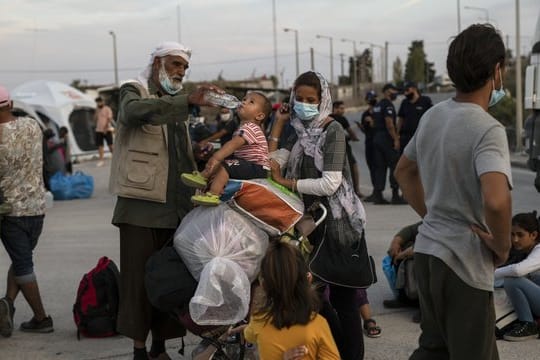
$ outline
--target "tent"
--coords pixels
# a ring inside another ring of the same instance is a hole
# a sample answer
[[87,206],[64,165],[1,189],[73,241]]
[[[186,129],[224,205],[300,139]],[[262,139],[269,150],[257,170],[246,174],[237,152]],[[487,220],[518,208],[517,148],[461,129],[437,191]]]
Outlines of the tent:
[[71,147],[71,153],[74,157],[91,154],[97,151],[97,147],[94,140],[95,129],[94,114],[96,106],[94,100],[87,95],[72,87],[59,82],[42,80],[38,80],[25,83],[17,87],[11,92],[12,98],[28,105],[32,107],[46,127],[53,129],[58,135],[58,129],[63,126],[67,127],[69,131],[69,139]]

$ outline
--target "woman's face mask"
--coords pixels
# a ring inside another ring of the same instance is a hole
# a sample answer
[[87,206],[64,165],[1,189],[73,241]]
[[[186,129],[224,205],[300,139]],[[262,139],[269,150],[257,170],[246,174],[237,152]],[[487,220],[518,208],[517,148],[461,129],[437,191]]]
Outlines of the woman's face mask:
[[318,108],[319,104],[311,104],[300,102],[295,102],[293,107],[294,111],[298,117],[302,120],[308,120],[312,119],[318,115],[319,115],[319,111]]

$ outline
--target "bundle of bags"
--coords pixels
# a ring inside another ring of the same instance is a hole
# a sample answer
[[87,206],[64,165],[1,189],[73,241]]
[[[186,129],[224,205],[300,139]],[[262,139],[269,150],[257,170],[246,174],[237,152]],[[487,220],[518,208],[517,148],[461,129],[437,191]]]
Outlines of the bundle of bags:
[[260,268],[260,264],[268,245],[268,235],[244,217],[224,203],[216,207],[198,207],[191,211],[183,220],[176,232],[174,238],[174,246],[189,271],[198,283],[197,289],[189,304],[189,311],[192,318],[198,325],[216,325],[233,324],[245,318],[249,309],[251,282],[255,280]]
[[217,325],[232,324],[244,319],[249,311],[251,284],[256,278],[260,269],[260,264],[268,246],[269,236],[281,235],[295,225],[303,215],[303,202],[294,194],[267,179],[257,179],[246,181],[230,180],[222,197],[223,203],[216,207],[197,207],[186,216],[175,233],[174,246],[189,271],[198,284],[196,291],[189,304],[189,311],[192,318],[198,325]]

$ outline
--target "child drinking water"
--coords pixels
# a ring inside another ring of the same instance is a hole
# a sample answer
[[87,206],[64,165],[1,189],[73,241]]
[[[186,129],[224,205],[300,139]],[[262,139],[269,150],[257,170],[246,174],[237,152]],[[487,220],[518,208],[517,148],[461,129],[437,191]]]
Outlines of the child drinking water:
[[[202,172],[184,173],[180,177],[186,185],[203,189],[207,187],[210,181],[209,189],[205,194],[195,195],[191,198],[192,202],[199,205],[215,206],[220,203],[219,197],[229,178],[240,179],[266,178],[269,169],[268,146],[261,125],[269,115],[272,109],[271,104],[264,94],[252,90],[246,94],[237,110],[237,114],[241,122],[238,130],[233,134],[233,138],[217,151],[212,156],[208,161],[205,168]],[[233,157],[228,159],[229,155]]]
[[260,281],[266,297],[263,305],[252,314],[249,324],[244,330],[246,340],[257,345],[261,359],[283,359],[285,352],[291,349],[304,349],[304,359],[322,359],[326,360],[341,359],[327,322],[322,316],[318,315],[318,297],[311,285],[311,275],[308,270],[305,260],[298,249],[287,243],[275,242],[270,245],[261,265]]

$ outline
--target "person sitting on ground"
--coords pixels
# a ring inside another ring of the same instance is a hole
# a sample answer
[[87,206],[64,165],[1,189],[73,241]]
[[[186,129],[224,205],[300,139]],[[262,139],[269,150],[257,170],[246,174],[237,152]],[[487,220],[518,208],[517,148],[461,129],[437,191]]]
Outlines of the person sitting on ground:
[[[413,258],[414,254],[413,246],[418,232],[418,228],[422,223],[421,221],[402,228],[394,237],[387,252],[387,259],[388,257],[396,274],[399,266],[402,261]],[[391,289],[395,296],[394,299],[383,300],[383,307],[388,308],[418,307],[418,299],[412,299],[408,297],[403,289],[397,289],[396,286],[395,279],[387,278]],[[413,315],[413,322],[419,322],[420,318],[419,312]],[[388,260],[383,259],[383,264]]]
[[500,267],[495,270],[495,280],[504,279],[504,289],[514,308],[517,314],[519,322],[508,330],[503,337],[507,341],[521,341],[529,339],[536,339],[539,333],[535,317],[540,317],[540,220],[537,216],[537,211],[530,213],[522,213],[515,215],[512,219],[512,247],[527,254],[526,258],[520,262]]
[[248,325],[244,330],[246,341],[256,344],[260,355],[261,359],[282,359],[287,349],[300,350],[303,354],[302,359],[341,359],[327,322],[318,312],[318,297],[311,285],[311,277],[304,258],[298,249],[287,243],[273,241],[261,263],[260,281],[265,294],[265,301],[259,309],[254,310]]
[[[209,190],[204,194],[195,195],[191,197],[192,202],[199,205],[215,206],[220,203],[219,197],[230,178],[246,180],[256,178],[266,178],[269,170],[268,147],[261,125],[271,111],[271,103],[263,93],[252,91],[246,94],[237,110],[238,115],[241,121],[238,131],[234,134],[233,138],[217,151],[212,156],[208,161],[205,168],[202,172],[184,173],[180,176],[186,185],[198,188],[206,188],[210,179]],[[233,158],[227,159],[231,154]]]

